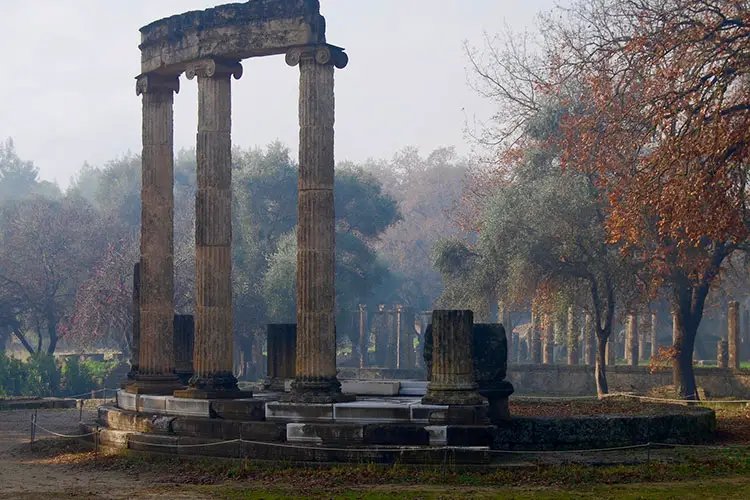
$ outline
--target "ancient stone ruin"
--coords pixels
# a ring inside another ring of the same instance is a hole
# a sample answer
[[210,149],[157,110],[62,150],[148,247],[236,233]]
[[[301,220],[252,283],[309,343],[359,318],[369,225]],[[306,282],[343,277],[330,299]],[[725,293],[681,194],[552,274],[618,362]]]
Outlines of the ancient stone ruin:
[[[520,337],[500,324],[475,324],[472,310],[437,310],[430,313],[431,323],[420,313],[419,324],[427,380],[347,380],[345,392],[337,375],[334,274],[334,68],[344,69],[349,59],[342,48],[327,43],[318,0],[253,0],[169,17],[141,28],[141,71],[136,80],[136,94],[142,96],[143,119],[141,260],[134,269],[133,320],[134,357],[128,378],[113,404],[99,407],[96,435],[101,446],[162,453],[313,461],[445,462],[447,446],[456,462],[489,463],[496,449],[548,449],[560,433],[555,419],[512,418],[507,400],[515,389],[507,379],[509,340],[514,361],[520,359]],[[268,377],[259,395],[240,389],[233,373],[231,146],[231,85],[242,76],[243,59],[282,54],[288,65],[299,67],[299,178],[296,324],[267,325]],[[198,86],[195,316],[174,315],[173,297],[173,103],[183,73]],[[564,447],[578,447],[632,444],[644,440],[681,439],[683,426],[694,440],[713,432],[714,412],[691,409],[689,415],[670,416],[645,434],[625,417],[586,420],[590,435],[578,440],[566,437]],[[370,313],[377,323],[375,364],[402,376],[416,369],[414,313],[398,306],[388,312],[384,306]],[[546,316],[535,323],[524,350],[537,362],[554,363],[554,320]],[[360,349],[353,369],[366,371],[369,328],[367,307],[358,310]],[[572,362],[579,360],[573,344],[579,340],[574,330],[568,331]],[[562,424],[565,429],[578,426],[575,421]],[[731,340],[728,358],[734,363]],[[93,426],[81,423],[87,434]]]

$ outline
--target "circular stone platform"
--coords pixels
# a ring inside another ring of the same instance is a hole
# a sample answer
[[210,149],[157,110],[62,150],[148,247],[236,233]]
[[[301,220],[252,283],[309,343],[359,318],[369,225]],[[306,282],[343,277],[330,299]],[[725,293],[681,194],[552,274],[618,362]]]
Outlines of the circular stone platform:
[[299,405],[278,402],[279,393],[260,394],[252,399],[225,401],[188,400],[164,396],[138,396],[119,392],[116,406],[100,406],[96,424],[82,424],[86,433],[100,425],[99,442],[104,447],[188,456],[195,455],[272,460],[335,462],[364,462],[443,463],[447,446],[457,463],[488,464],[497,462],[503,455],[493,454],[493,450],[536,451],[543,450],[585,450],[655,443],[690,444],[708,440],[715,432],[716,421],[714,411],[704,407],[609,401],[579,403],[511,402],[511,411],[521,413],[499,427],[478,422],[472,425],[445,425],[445,413],[456,409],[434,405],[422,405],[418,397],[362,398],[356,402],[318,405]]

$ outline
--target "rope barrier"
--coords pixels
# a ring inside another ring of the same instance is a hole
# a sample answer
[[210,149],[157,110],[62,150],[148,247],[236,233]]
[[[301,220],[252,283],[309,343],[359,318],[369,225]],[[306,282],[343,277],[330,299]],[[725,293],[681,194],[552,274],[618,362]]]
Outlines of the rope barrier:
[[40,429],[45,432],[52,435],[57,437],[68,438],[81,438],[89,436],[96,434],[96,432],[92,432],[84,434],[76,435],[68,435],[55,432],[45,428],[41,426],[34,421],[33,424],[34,427]]

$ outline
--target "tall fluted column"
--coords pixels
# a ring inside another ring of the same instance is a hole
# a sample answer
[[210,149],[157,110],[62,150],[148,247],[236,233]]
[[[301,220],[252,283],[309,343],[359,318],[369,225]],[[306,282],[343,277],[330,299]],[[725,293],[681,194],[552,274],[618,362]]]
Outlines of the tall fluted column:
[[740,369],[740,330],[739,303],[736,301],[730,301],[728,313],[728,366],[732,369]]
[[630,366],[638,366],[639,362],[639,342],[637,322],[637,314],[629,314],[627,318],[626,333],[626,344],[629,349],[629,357],[628,359]]
[[179,90],[179,77],[150,74],[144,74],[137,77],[136,94],[142,96],[143,113],[142,132],[143,149],[142,154],[141,228],[140,293],[140,343],[138,369],[134,382],[127,386],[126,391],[138,394],[170,394],[181,385],[174,371],[173,336],[173,206],[173,107],[174,93]]
[[432,318],[433,350],[432,355],[432,367],[426,395],[422,399],[423,404],[478,405],[482,404],[486,401],[477,391],[478,386],[474,378],[473,347],[473,313],[469,310],[434,310]]
[[530,344],[530,353],[531,363],[538,364],[542,362],[542,345],[540,327],[540,316],[532,310],[531,329],[528,335]]
[[298,402],[325,403],[342,400],[341,386],[336,375],[335,292],[334,285],[335,257],[334,168],[334,67],[344,68],[349,60],[340,49],[325,45],[315,47],[293,48],[286,54],[286,62],[292,66],[300,65],[299,113],[300,135],[299,154],[297,256],[297,344],[296,377],[292,387],[292,399]]
[[571,305],[568,310],[567,332],[568,342],[568,360],[567,358],[568,365],[577,365],[579,361],[579,352],[578,325],[574,309]]
[[367,358],[369,343],[369,332],[367,326],[367,306],[364,304],[359,304],[359,344],[360,348],[359,357],[359,368],[365,368],[367,364]]
[[586,343],[586,365],[593,367],[596,365],[597,347],[597,339],[594,322],[591,314],[586,312],[585,321]]
[[652,312],[651,317],[651,322],[650,326],[651,330],[651,358],[656,358],[658,351],[657,326],[657,314]]
[[294,379],[295,375],[296,355],[296,345],[297,329],[296,324],[267,324],[267,378],[265,384],[266,389],[273,391],[283,392],[285,389],[286,381]]
[[549,315],[545,314],[542,321],[543,325],[543,355],[542,364],[554,364],[554,348],[555,344],[554,339],[554,324],[552,319]]
[[233,374],[234,341],[231,280],[232,268],[231,121],[231,77],[240,78],[243,69],[238,62],[222,62],[210,59],[190,63],[185,74],[191,80],[198,77],[198,126],[196,152],[197,162],[197,186],[195,204],[195,235],[196,257],[194,373],[188,389],[174,394],[180,397],[205,398],[223,398],[246,397],[250,394],[238,390],[237,381]]
[[122,385],[123,388],[134,379],[138,371],[140,344],[140,263],[136,263],[133,268],[132,293],[132,323],[130,371],[128,372],[126,381]]
[[717,343],[717,364],[718,368],[726,369],[728,366],[728,342],[725,340],[719,340]]

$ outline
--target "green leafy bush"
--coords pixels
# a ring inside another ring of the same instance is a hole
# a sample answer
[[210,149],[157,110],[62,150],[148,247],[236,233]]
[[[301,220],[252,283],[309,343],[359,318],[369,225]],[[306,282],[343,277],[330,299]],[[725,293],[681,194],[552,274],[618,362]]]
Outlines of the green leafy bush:
[[62,368],[63,389],[63,393],[68,396],[75,395],[80,395],[95,389],[97,385],[93,377],[90,369],[86,362],[81,363],[77,357],[72,357],[67,359]]

